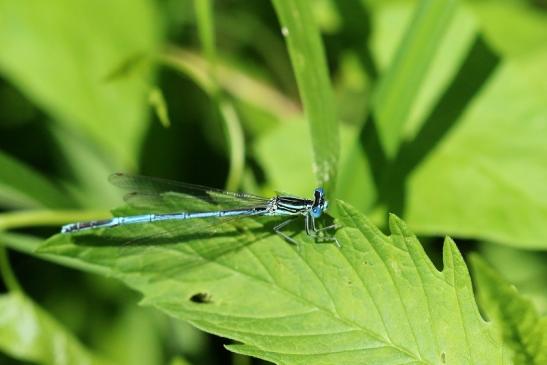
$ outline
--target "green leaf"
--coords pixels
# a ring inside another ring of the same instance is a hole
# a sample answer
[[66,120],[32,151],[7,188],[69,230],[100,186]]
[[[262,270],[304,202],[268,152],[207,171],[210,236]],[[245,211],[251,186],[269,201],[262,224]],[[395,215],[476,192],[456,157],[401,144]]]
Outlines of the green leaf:
[[209,62],[210,69],[209,72],[215,82],[216,82],[216,63],[217,61],[215,39],[215,28],[213,18],[213,4],[211,0],[194,0],[194,5],[196,13],[196,20],[201,46],[206,58]]
[[[299,196],[309,196],[312,191],[315,187],[315,181],[313,173],[307,167],[311,166],[313,160],[310,137],[308,131],[308,127],[303,119],[292,119],[272,130],[257,141],[254,149],[257,158],[260,164],[264,169],[267,180],[272,186],[281,191],[286,191]],[[280,148],[280,146],[292,146],[289,148]],[[298,173],[290,173],[298,170]]]
[[[474,14],[465,6],[457,6],[454,10],[443,36],[439,41],[433,54],[428,62],[427,69],[423,77],[419,88],[414,90],[413,100],[403,117],[404,122],[400,132],[405,140],[414,138],[419,129],[433,110],[445,91],[453,81],[470,50],[478,34],[478,26]],[[405,36],[406,29],[405,25],[411,21],[415,5],[409,2],[394,2],[375,11],[373,20],[376,26],[370,43],[379,67],[382,72],[391,72],[389,68],[393,58],[403,51],[399,47],[399,40]],[[400,81],[412,82],[410,77]],[[397,89],[387,91],[391,93],[397,93]],[[394,84],[390,87],[400,87]],[[404,87],[410,89],[412,85]],[[401,78],[409,76],[401,75]]]
[[[103,329],[106,333],[100,334],[101,342],[99,346],[104,353],[117,364],[138,365],[165,365],[166,363],[164,358],[165,334],[157,318],[161,315],[153,309],[128,305],[119,311],[115,317],[110,320],[109,326]],[[173,341],[174,345],[176,340],[168,339]]]
[[502,272],[504,278],[516,286],[521,294],[531,300],[535,308],[537,308],[539,313],[543,314],[547,313],[547,279],[547,252],[542,252],[523,250],[505,246],[493,244],[489,241],[480,245],[480,255],[498,272]]
[[112,167],[97,151],[95,147],[91,146],[85,136],[79,135],[75,135],[59,125],[52,125],[51,130],[56,142],[63,151],[65,157],[64,168],[72,173],[75,177],[77,183],[65,183],[66,187],[77,202],[79,206],[91,208],[105,209],[119,203],[119,193],[104,177],[112,173]]
[[[464,6],[457,6],[441,40],[437,44],[419,88],[404,86],[405,91],[413,88],[412,103],[406,105],[408,109],[404,116],[405,124],[400,126],[401,138],[408,142],[413,140],[436,107],[443,94],[453,81],[473,45],[477,35],[477,26],[472,13]],[[406,176],[386,177],[390,169],[389,162],[383,157],[384,153],[376,131],[368,124],[352,144],[352,150],[342,159],[338,197],[350,201],[364,211],[368,212],[379,207],[375,203],[388,201],[399,193],[387,187],[394,182],[401,184],[405,183]],[[379,70],[383,73],[389,72],[391,60],[403,51],[397,48],[400,41],[405,36],[406,26],[412,19],[416,4],[408,2],[390,2],[375,10],[372,21],[375,26],[370,42]],[[434,145],[437,141],[437,137],[426,141],[420,141],[421,147]],[[395,88],[385,92],[395,94],[400,91],[395,83],[382,86]],[[401,81],[412,82],[408,75],[401,75]],[[442,127],[436,119],[430,123]],[[396,107],[404,107],[403,103]]]
[[[301,222],[297,225],[299,246],[294,247],[271,233],[271,225],[261,220],[242,222],[238,229],[218,228],[216,237],[199,236],[183,242],[175,237],[172,244],[164,240],[152,246],[135,243],[121,249],[112,243],[113,230],[54,236],[42,246],[41,251],[71,257],[110,268],[113,275],[144,294],[143,304],[152,305],[175,317],[189,321],[201,329],[238,341],[241,345],[229,345],[231,350],[283,364],[362,364],[365,358],[368,364],[405,363],[437,364],[444,363],[503,364],[507,362],[501,336],[492,325],[483,321],[477,309],[467,268],[454,243],[448,239],[444,247],[444,269],[440,272],[432,264],[420,244],[403,222],[394,216],[390,218],[391,236],[385,236],[362,215],[345,203],[339,202],[343,227],[336,235],[343,248],[328,244],[314,244],[302,231]],[[119,231],[120,239],[158,232],[159,226],[142,225]]]
[[480,304],[488,316],[490,318],[501,326],[504,340],[514,352],[513,358],[514,364],[530,365],[547,363],[547,317],[540,317],[530,301],[523,297],[514,286],[505,280],[493,269],[477,255],[472,255],[473,274],[477,282]]
[[92,354],[80,344],[74,336],[69,333],[46,312],[21,293],[0,294],[0,347],[1,351],[23,361],[30,361],[34,363],[63,365],[84,364],[109,364]]
[[516,57],[535,52],[545,47],[547,43],[547,15],[545,11],[541,11],[534,2],[527,1],[501,0],[488,0],[484,1],[468,1],[469,6],[473,9],[480,21],[482,30],[490,45],[494,47],[496,51],[508,57]]
[[457,122],[457,126],[443,139],[435,149],[412,173],[406,187],[405,218],[413,229],[423,234],[435,235],[448,233],[454,236],[480,238],[516,247],[545,249],[547,245],[547,184],[547,146],[543,137],[547,132],[547,106],[543,96],[547,94],[547,80],[544,76],[547,62],[547,49],[530,55],[504,61],[479,91]]
[[454,16],[458,0],[423,0],[418,7],[401,43],[398,48],[397,53],[391,61],[390,67],[382,76],[373,96],[373,112],[381,141],[387,156],[394,157],[398,149],[409,114],[428,72],[428,68],[441,44]]
[[60,208],[70,206],[70,200],[65,192],[61,190],[46,178],[36,171],[10,156],[0,151],[0,206],[4,207],[8,206],[20,208]]
[[[399,196],[402,204],[390,206],[390,210],[399,210],[414,231],[426,235],[451,235],[457,237],[476,238],[517,247],[544,249],[546,245],[544,186],[547,153],[539,136],[543,134],[547,112],[540,96],[545,94],[547,86],[542,75],[546,61],[545,47],[536,46],[533,51],[517,54],[502,61],[492,52],[479,31],[484,14],[478,17],[474,13],[475,8],[467,5],[458,9],[430,68],[410,113],[404,133],[407,145],[400,153],[402,163],[394,167],[395,173],[377,181],[376,185],[381,190],[380,199],[385,201]],[[404,22],[410,10],[408,5],[392,4],[375,13],[376,30],[373,40],[373,48],[381,66],[387,64],[395,50],[396,40],[402,30],[391,25]],[[349,161],[342,164],[342,171],[341,196],[367,211],[371,208],[370,195],[361,194],[362,179],[352,178],[358,173],[372,173],[377,155],[368,152],[357,147]],[[390,168],[383,163],[377,169],[381,175]],[[524,32],[531,38],[533,32]],[[389,184],[400,185],[394,189]],[[498,43],[504,37],[498,35]]]
[[[288,120],[257,139],[254,150],[257,158],[263,168],[270,186],[278,190],[301,196],[310,196],[315,183],[313,172],[306,168],[313,163],[312,148],[312,142],[308,133],[305,121],[302,117]],[[341,156],[344,157],[355,130],[341,125],[340,132],[340,138],[342,142]],[[367,195],[367,186],[360,180],[359,190],[362,195]],[[290,146],[290,148],[280,148],[280,146]],[[332,199],[332,191],[328,196]],[[293,171],[298,171],[297,175]],[[341,190],[340,194],[345,193]]]
[[1,2],[0,12],[0,72],[15,85],[30,99],[46,111],[54,120],[73,132],[84,134],[100,148],[111,167],[135,166],[141,140],[146,128],[147,115],[146,100],[150,75],[145,71],[126,79],[111,81],[106,80],[113,67],[132,55],[153,53],[158,46],[160,38],[157,23],[157,11],[149,0],[127,1],[88,1],[56,0],[45,2],[24,2],[10,0]]
[[0,243],[5,246],[13,250],[48,261],[71,268],[86,272],[108,276],[108,271],[104,267],[100,267],[96,265],[86,263],[70,257],[65,257],[54,255],[42,254],[38,254],[35,252],[39,246],[43,243],[43,238],[24,234],[15,233],[11,233],[0,231]]
[[333,94],[329,78],[326,60],[318,29],[313,18],[311,1],[272,0],[282,27],[282,33],[287,40],[287,44],[302,101],[311,131],[314,163],[314,173],[318,182],[322,184],[328,183],[333,184],[335,179],[339,156],[339,135]]
[[171,124],[170,120],[167,105],[164,96],[162,92],[158,87],[155,87],[150,90],[149,97],[149,102],[155,112],[156,115],[163,127],[168,128]]

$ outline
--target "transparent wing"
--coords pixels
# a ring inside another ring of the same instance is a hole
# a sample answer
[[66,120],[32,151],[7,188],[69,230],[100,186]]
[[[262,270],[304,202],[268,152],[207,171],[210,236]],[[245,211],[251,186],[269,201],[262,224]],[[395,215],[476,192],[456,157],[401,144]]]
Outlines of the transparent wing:
[[116,241],[122,249],[131,246],[150,246],[185,242],[197,239],[206,239],[215,235],[233,235],[244,229],[261,227],[263,226],[252,219],[262,213],[256,212],[244,217],[239,216],[235,217],[213,217],[193,219],[152,222],[147,223],[121,226],[105,229],[101,235],[105,238]]
[[215,209],[226,209],[241,208],[259,206],[266,204],[269,199],[251,194],[234,192],[229,192],[218,189],[168,180],[166,179],[121,173],[115,173],[108,178],[112,184],[130,192],[123,198],[130,206],[140,211],[168,212],[173,211],[193,210],[202,203],[212,204]]
[[[250,213],[248,217],[212,217],[208,218],[166,221],[135,224],[78,232],[71,235],[77,244],[91,246],[104,246],[107,251],[112,249],[113,259],[117,265],[121,265],[120,270],[135,270],[142,261],[142,265],[153,265],[157,259],[158,267],[172,266],[174,273],[190,267],[181,268],[179,264],[182,255],[195,261],[196,265],[238,250],[271,234],[273,226],[264,227],[262,219],[258,223]],[[231,209],[262,207],[268,204],[269,199],[249,194],[226,192],[221,190],[150,177],[118,173],[110,176],[109,181],[116,186],[129,191],[124,198],[128,204],[113,211],[114,216],[128,216],[145,213],[194,212],[202,212]]]

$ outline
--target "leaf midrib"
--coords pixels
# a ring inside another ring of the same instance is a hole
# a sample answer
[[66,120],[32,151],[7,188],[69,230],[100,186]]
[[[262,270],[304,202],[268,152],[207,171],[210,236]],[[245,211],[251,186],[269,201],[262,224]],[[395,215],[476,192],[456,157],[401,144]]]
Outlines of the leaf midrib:
[[[418,270],[418,266],[415,260],[414,255],[409,254],[411,260],[416,268],[416,271],[421,283],[421,288],[426,299],[427,307],[427,311],[429,318],[429,322],[432,333],[436,333],[433,326],[433,316],[431,310],[430,298],[425,289],[425,284],[424,279],[422,276],[422,271]],[[437,336],[432,336],[434,341],[437,353],[440,353],[440,348]],[[400,229],[399,230],[400,236],[402,237],[407,245],[412,244],[407,241],[407,237],[402,233]],[[436,269],[429,267],[430,271],[432,269],[438,272]]]
[[468,331],[463,318],[462,307],[460,301],[460,296],[458,295],[456,281],[456,271],[454,267],[454,260],[453,255],[450,249],[450,258],[452,270],[452,280],[454,284],[453,288],[458,306],[458,313],[460,318],[460,322],[462,326],[464,334],[465,341],[468,351],[471,363],[476,363],[473,360],[473,352],[471,351],[471,347],[469,341]]

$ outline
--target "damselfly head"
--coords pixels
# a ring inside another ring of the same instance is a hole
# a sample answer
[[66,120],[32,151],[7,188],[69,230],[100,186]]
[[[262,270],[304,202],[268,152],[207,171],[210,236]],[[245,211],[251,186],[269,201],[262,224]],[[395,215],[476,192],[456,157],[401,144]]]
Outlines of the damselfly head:
[[316,188],[314,192],[314,201],[312,206],[311,215],[315,218],[319,218],[323,212],[327,209],[328,203],[325,199],[324,189],[320,188]]

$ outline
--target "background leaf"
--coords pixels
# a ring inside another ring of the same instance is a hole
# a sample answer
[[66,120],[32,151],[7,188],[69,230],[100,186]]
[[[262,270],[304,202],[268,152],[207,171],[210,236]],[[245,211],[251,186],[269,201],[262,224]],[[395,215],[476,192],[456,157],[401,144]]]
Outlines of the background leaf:
[[515,364],[544,364],[547,360],[547,318],[538,315],[531,302],[518,293],[515,287],[505,280],[482,259],[477,255],[472,255],[472,262],[473,272],[477,282],[480,302],[481,306],[490,318],[501,326],[505,343],[514,351],[513,360]]
[[481,28],[490,45],[498,52],[507,57],[516,57],[531,53],[544,48],[547,40],[547,16],[544,11],[538,11],[540,8],[534,6],[526,1],[517,1],[507,0],[497,1],[488,0],[486,1],[470,1],[466,3],[471,6],[474,12],[478,17],[481,23]]
[[[536,137],[543,134],[547,112],[538,96],[545,93],[545,78],[540,75],[545,61],[545,50],[534,40],[537,36],[526,28],[517,36],[533,45],[526,53],[511,51],[511,57],[501,59],[485,41],[485,37],[495,37],[499,43],[502,38],[501,28],[493,27],[486,33],[481,33],[482,22],[489,20],[475,13],[475,7],[466,5],[459,7],[450,26],[444,36],[410,111],[404,133],[405,140],[395,161],[391,164],[381,157],[382,150],[375,145],[373,128],[365,128],[358,144],[342,164],[341,196],[368,211],[379,208],[400,213],[417,233],[430,236],[440,235],[444,232],[456,237],[479,238],[493,242],[530,249],[543,249],[545,240],[543,231],[544,209],[542,199],[525,198],[545,195],[539,182],[544,180],[543,145],[536,141]],[[405,22],[409,19],[412,7],[399,3],[382,6],[375,16],[379,25],[373,36],[373,50],[380,67],[384,68],[396,51],[397,39],[403,36]],[[362,186],[371,186],[371,179],[376,189],[367,189],[368,194],[361,194]]]
[[498,272],[502,272],[504,278],[516,286],[521,294],[532,301],[538,312],[543,315],[547,314],[547,298],[544,293],[547,293],[547,265],[545,265],[547,257],[547,253],[543,251],[520,250],[512,247],[497,245],[493,243],[486,243],[480,246],[480,255]]
[[109,363],[91,354],[69,333],[45,312],[20,293],[0,294],[0,348],[5,352],[18,359],[43,364],[54,364],[58,365],[69,364],[91,364],[96,365]]
[[[534,248],[545,248],[547,233],[544,223],[546,218],[545,184],[541,181],[547,181],[547,148],[541,137],[547,133],[547,107],[542,97],[547,91],[547,80],[542,75],[547,59],[547,52],[543,51],[522,58],[506,61],[499,67],[462,116],[457,126],[440,144],[433,154],[426,159],[412,174],[407,187],[406,217],[410,225],[423,234],[449,232],[460,237],[479,237],[517,247]],[[500,110],[499,105],[511,99],[511,104]]]
[[[477,36],[477,26],[472,13],[458,3],[442,2],[434,6],[423,3],[420,13],[415,9],[416,5],[409,2],[390,2],[377,9],[371,16],[375,27],[371,33],[370,46],[375,63],[382,74],[392,73],[391,77],[383,76],[378,83],[373,85],[373,93],[378,93],[377,88],[383,89],[381,94],[376,94],[373,106],[387,117],[395,117],[393,123],[400,123],[397,128],[389,132],[394,142],[394,151],[399,149],[399,143],[411,144],[426,122],[437,131],[437,135],[428,135],[415,143],[422,156],[434,151],[435,144],[442,140],[442,133],[450,127],[430,116],[459,71]],[[405,213],[401,202],[403,191],[395,186],[405,183],[407,173],[415,167],[406,161],[403,167],[399,160],[409,152],[403,150],[396,156],[391,156],[395,161],[391,164],[384,149],[385,142],[380,139],[380,129],[376,125],[385,122],[370,110],[360,134],[355,135],[352,149],[342,161],[340,196],[367,211],[377,209],[378,204],[387,205],[387,209],[401,214]],[[413,60],[413,52],[420,54],[421,49],[429,55],[427,68],[423,69],[421,64],[417,63],[412,75],[400,73],[402,65],[391,64],[391,59],[398,55],[405,65]],[[448,11],[452,13],[446,16],[450,19],[434,33],[420,33],[438,23],[437,12]],[[383,97],[395,97],[396,106],[389,106]],[[451,102],[459,101],[464,95],[451,96]],[[448,112],[452,105],[447,102],[442,113]],[[411,30],[415,38],[409,39]],[[483,62],[476,57],[474,61]],[[404,101],[398,102],[405,95]]]
[[373,101],[373,112],[381,141],[387,156],[392,157],[396,154],[401,138],[404,126],[415,99],[421,89],[421,85],[428,71],[428,67],[435,55],[454,16],[458,0],[424,0],[419,3],[411,23],[408,27],[388,70],[383,74],[375,90]]
[[146,113],[145,104],[150,76],[149,72],[143,72],[130,78],[108,82],[107,78],[114,66],[131,55],[154,53],[160,38],[154,6],[148,0],[130,1],[79,1],[56,0],[45,3],[35,2],[3,1],[0,8],[0,71],[59,123],[74,133],[84,135],[99,146],[111,169],[136,165],[137,149],[146,126]]
[[0,151],[0,205],[5,207],[8,206],[20,208],[62,208],[70,205],[70,198],[60,189],[45,177],[24,164],[5,154]]

